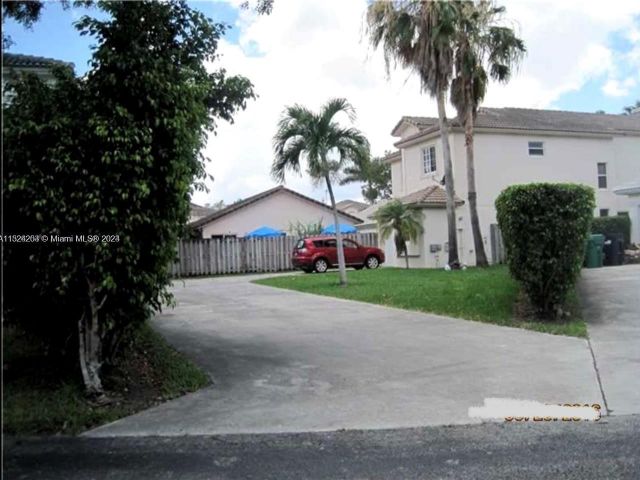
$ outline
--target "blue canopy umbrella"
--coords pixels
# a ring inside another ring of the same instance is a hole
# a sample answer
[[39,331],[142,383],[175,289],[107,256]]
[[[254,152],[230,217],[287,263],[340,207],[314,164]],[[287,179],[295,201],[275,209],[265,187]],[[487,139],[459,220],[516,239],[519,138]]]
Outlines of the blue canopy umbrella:
[[246,234],[244,238],[254,238],[275,237],[284,236],[287,234],[283,231],[279,230],[266,226],[262,226]]
[[[339,229],[340,233],[345,233],[343,234],[352,233],[356,233],[357,229],[353,226],[348,224],[339,224]],[[335,224],[330,224],[322,230],[323,235],[324,234],[334,234],[336,233]]]

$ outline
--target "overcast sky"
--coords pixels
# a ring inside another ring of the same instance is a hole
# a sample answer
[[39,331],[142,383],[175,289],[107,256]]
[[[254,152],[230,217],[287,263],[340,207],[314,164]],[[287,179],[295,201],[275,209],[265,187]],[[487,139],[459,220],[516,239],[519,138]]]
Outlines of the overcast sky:
[[[272,15],[260,16],[238,8],[242,0],[190,2],[216,20],[224,20],[234,27],[220,45],[221,63],[231,74],[245,74],[255,85],[259,98],[249,103],[246,111],[239,113],[234,124],[221,123],[207,145],[207,154],[213,159],[206,168],[215,178],[208,194],[196,193],[194,201],[202,204],[222,199],[228,203],[274,186],[269,174],[272,157],[271,139],[279,116],[284,106],[299,103],[315,109],[331,97],[346,97],[356,108],[358,117],[355,125],[368,136],[375,156],[393,148],[392,128],[402,115],[436,115],[435,101],[420,93],[417,80],[405,71],[397,69],[387,78],[381,55],[368,48],[363,23],[367,0],[276,0]],[[483,106],[540,108],[617,113],[640,97],[640,1],[535,0],[498,2],[507,7],[507,16],[526,44],[528,53],[515,77],[506,85],[491,85]],[[9,51],[49,56],[74,62],[79,72],[85,71],[91,41],[76,34],[70,25],[79,12],[65,12],[49,5],[41,21],[30,32],[9,22],[5,27],[16,43]],[[315,187],[307,178],[288,175],[286,186],[321,200],[327,200],[324,187]],[[337,188],[337,199],[360,198],[359,185]]]

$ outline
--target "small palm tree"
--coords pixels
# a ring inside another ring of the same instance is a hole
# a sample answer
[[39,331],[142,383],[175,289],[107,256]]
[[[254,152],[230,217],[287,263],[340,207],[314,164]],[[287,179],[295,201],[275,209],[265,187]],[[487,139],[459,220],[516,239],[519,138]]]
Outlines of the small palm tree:
[[306,161],[308,174],[316,182],[325,182],[329,193],[334,219],[338,252],[338,259],[341,285],[346,285],[347,281],[344,253],[337,210],[331,180],[337,178],[345,167],[364,161],[369,157],[369,142],[358,129],[341,127],[335,120],[335,116],[344,112],[351,121],[355,120],[355,110],[346,99],[336,98],[328,101],[321,109],[319,113],[315,113],[300,105],[294,105],[285,109],[279,122],[277,131],[273,139],[275,155],[271,170],[272,175],[276,181],[283,182],[285,178],[285,171],[290,170],[296,173],[301,173],[301,162]]
[[453,48],[458,14],[459,2],[432,0],[376,0],[368,6],[367,19],[370,42],[375,49],[382,45],[388,74],[392,62],[397,63],[417,73],[420,79],[422,91],[436,98],[444,160],[449,252],[448,261],[450,265],[459,265],[457,242],[457,232],[455,210],[455,194],[454,181],[445,105],[445,98],[453,73],[454,52]]
[[[473,238],[477,265],[483,267],[488,266],[478,215],[473,142],[473,127],[478,108],[486,93],[488,77],[501,82],[507,82],[515,65],[519,62],[526,50],[523,42],[511,29],[498,24],[506,8],[495,7],[492,2],[482,0],[478,2],[468,1],[459,4],[457,29],[454,54],[455,74],[451,84],[451,101],[458,113],[458,118],[465,130],[465,139],[469,206]],[[485,68],[485,64],[488,68],[489,76]]]
[[390,198],[391,192],[391,174],[389,165],[383,162],[381,158],[367,158],[360,162],[344,169],[344,176],[340,181],[341,186],[351,183],[359,182],[364,184],[361,189],[362,194],[365,200],[370,204],[374,204],[377,200]]
[[393,200],[377,210],[374,216],[378,224],[378,228],[383,242],[393,234],[397,253],[400,254],[404,253],[407,270],[409,265],[407,241],[415,242],[423,231],[422,222],[422,214],[420,210],[414,207],[405,204],[397,200]]

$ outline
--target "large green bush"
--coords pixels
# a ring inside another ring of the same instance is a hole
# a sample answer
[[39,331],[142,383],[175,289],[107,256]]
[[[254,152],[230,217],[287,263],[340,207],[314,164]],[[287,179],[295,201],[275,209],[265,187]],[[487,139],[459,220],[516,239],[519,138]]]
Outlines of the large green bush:
[[[47,339],[50,351],[65,350],[78,357],[85,382],[92,392],[100,392],[99,371],[102,363],[112,358],[127,330],[141,323],[168,301],[169,266],[175,255],[175,245],[189,216],[189,194],[205,177],[202,150],[218,119],[230,120],[253,94],[251,82],[243,77],[227,75],[224,69],[215,69],[216,48],[227,26],[214,23],[182,1],[100,2],[104,20],[84,16],[76,25],[81,34],[95,37],[96,43],[88,73],[80,80],[68,69],[57,69],[54,84],[43,83],[34,77],[19,78],[10,86],[17,92],[10,105],[3,107],[3,227],[5,236],[16,235],[17,241],[3,244],[4,292],[3,317]],[[20,242],[25,233],[40,241]],[[55,235],[67,237],[72,241],[56,241]]]
[[585,248],[595,205],[594,192],[590,187],[573,184],[538,183],[512,186],[504,190],[496,200],[497,216],[506,249],[507,262],[511,273],[521,286],[540,316],[547,318],[556,318],[561,311],[568,293],[574,285],[580,270],[584,256]]
[[619,216],[603,217],[597,217],[593,219],[591,230],[592,233],[602,234],[621,233],[624,235],[625,246],[630,244],[631,229],[631,221],[628,215],[617,215]]

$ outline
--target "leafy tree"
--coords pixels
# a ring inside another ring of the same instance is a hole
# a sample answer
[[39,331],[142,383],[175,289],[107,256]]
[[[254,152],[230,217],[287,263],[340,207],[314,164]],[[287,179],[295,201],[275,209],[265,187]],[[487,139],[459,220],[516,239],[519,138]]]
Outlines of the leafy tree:
[[222,210],[222,209],[226,208],[227,205],[225,204],[224,200],[220,200],[212,204],[207,204],[206,207],[214,211]]
[[623,114],[625,115],[629,115],[633,113],[634,111],[635,110],[640,109],[640,100],[637,100],[634,105],[625,106],[623,109]]
[[[274,0],[257,0],[253,6],[254,11],[260,14],[267,14],[267,15],[271,13],[273,9]],[[242,9],[248,9],[252,6],[249,1],[245,1],[240,4]]]
[[336,232],[340,278],[340,284],[345,287],[347,280],[344,253],[337,209],[331,179],[338,177],[344,168],[361,162],[369,156],[369,143],[362,133],[354,128],[345,128],[335,121],[335,116],[344,112],[351,121],[355,120],[355,111],[346,99],[336,98],[328,101],[321,109],[319,113],[315,113],[300,105],[294,105],[285,109],[279,122],[277,131],[273,139],[275,156],[272,166],[271,173],[276,181],[284,182],[286,169],[300,174],[302,160],[307,162],[307,172],[315,182],[325,182],[330,196]]
[[422,91],[430,94],[437,102],[440,131],[444,160],[449,252],[448,263],[453,266],[459,265],[457,239],[455,208],[455,192],[451,153],[448,134],[449,130],[445,106],[445,97],[453,74],[454,54],[454,43],[459,6],[458,2],[452,2],[433,0],[376,0],[368,6],[367,20],[370,43],[376,48],[382,46],[388,74],[392,62],[397,63],[417,74],[420,80]]
[[[57,347],[73,345],[88,393],[102,396],[100,369],[115,353],[124,334],[172,299],[167,290],[175,246],[189,215],[189,196],[205,174],[201,151],[208,133],[215,128],[215,119],[230,120],[253,94],[251,83],[245,77],[229,76],[222,69],[209,73],[203,64],[215,61],[217,45],[227,26],[213,22],[183,2],[100,2],[98,6],[110,15],[103,21],[85,16],[76,25],[82,35],[93,35],[97,40],[90,71],[80,80],[68,69],[57,67],[55,85],[48,85],[28,75],[14,85],[17,95],[3,112],[4,234],[48,235],[49,243],[4,243],[4,274],[12,280],[5,285],[4,318],[41,333]],[[87,234],[84,241],[56,242],[53,235]]]
[[505,7],[496,7],[489,0],[459,2],[458,17],[454,48],[455,75],[451,84],[451,102],[456,108],[459,120],[465,131],[465,137],[468,195],[472,231],[477,265],[483,267],[488,266],[478,215],[474,157],[473,134],[474,123],[478,108],[486,93],[489,77],[500,82],[507,82],[515,65],[519,62],[526,50],[523,41],[510,29],[499,24]]
[[398,200],[394,200],[379,208],[375,213],[374,218],[376,219],[382,240],[385,240],[394,234],[394,241],[397,253],[405,255],[406,268],[409,269],[409,264],[407,244],[408,241],[415,242],[423,231],[422,222],[422,214],[420,209],[414,207],[403,203]]
[[288,229],[290,233],[297,237],[302,238],[314,235],[321,235],[323,228],[322,218],[317,222],[313,222],[305,224],[299,221],[295,223],[291,222],[289,223],[289,227]]
[[369,204],[374,204],[380,199],[386,199],[391,197],[391,172],[388,164],[383,163],[382,158],[366,158],[354,165],[344,169],[345,176],[339,181],[341,185],[357,182],[365,183],[361,188],[362,195]]

